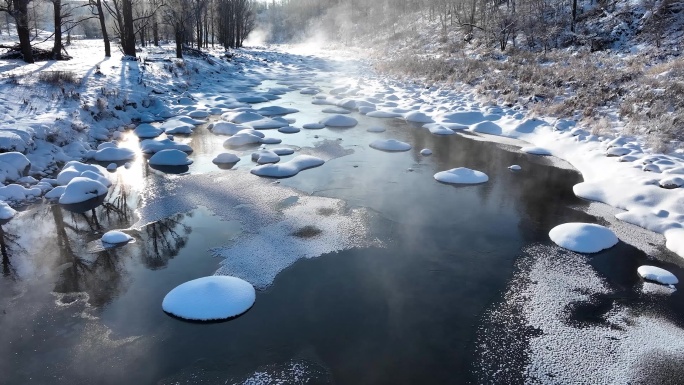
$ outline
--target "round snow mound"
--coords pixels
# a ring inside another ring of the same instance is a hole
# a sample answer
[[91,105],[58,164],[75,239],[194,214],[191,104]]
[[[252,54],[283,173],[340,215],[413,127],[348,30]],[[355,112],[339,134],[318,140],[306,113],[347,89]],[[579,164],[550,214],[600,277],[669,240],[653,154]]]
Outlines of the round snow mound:
[[320,123],[326,126],[331,127],[353,127],[358,124],[357,120],[351,117],[343,115],[333,115],[320,121]]
[[432,155],[432,151],[429,149],[425,148],[420,151],[420,154],[424,156],[428,156]]
[[637,271],[638,273],[643,279],[657,282],[662,284],[669,285],[673,285],[678,283],[678,280],[676,276],[670,272],[664,269],[655,266],[643,265],[638,268]]
[[551,153],[548,149],[541,147],[529,146],[527,147],[523,147],[519,150],[521,151],[529,154],[538,155],[547,155],[545,156],[551,155]]
[[249,283],[239,278],[227,276],[208,276],[186,282],[176,287],[165,296],[162,303],[162,307],[165,312],[184,319],[202,321],[223,320],[235,317],[244,313],[251,308],[255,301],[256,296],[254,287]]
[[134,239],[128,234],[116,230],[112,230],[107,232],[101,237],[101,241],[105,243],[112,244],[117,244],[126,243]]
[[194,162],[188,158],[186,153],[182,151],[175,149],[166,149],[156,152],[149,160],[149,164],[159,166],[186,166]]
[[520,171],[522,169],[521,166],[517,165],[512,165],[507,168],[513,171]]
[[459,167],[434,174],[434,178],[438,181],[443,183],[458,184],[476,184],[483,183],[488,181],[488,176],[483,172],[462,167]]
[[600,225],[584,223],[565,223],[555,227],[549,232],[549,236],[552,241],[563,248],[582,253],[596,253],[602,250],[607,249],[617,244],[619,240],[612,230]]
[[369,144],[370,147],[378,150],[394,152],[407,151],[411,149],[411,145],[407,143],[399,141],[392,139],[385,140],[376,140]]

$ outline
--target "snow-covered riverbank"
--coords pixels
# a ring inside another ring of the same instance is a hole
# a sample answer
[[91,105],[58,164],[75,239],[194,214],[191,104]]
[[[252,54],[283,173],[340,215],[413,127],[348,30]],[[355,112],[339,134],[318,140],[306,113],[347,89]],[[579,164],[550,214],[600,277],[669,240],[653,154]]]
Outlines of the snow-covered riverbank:
[[[340,60],[338,52],[317,52],[314,56],[296,55],[282,51],[242,50],[230,61],[217,58],[186,58],[185,62],[171,59],[172,51],[156,48],[143,50],[140,61],[122,60],[120,54],[103,61],[98,41],[79,41],[70,50],[74,60],[26,65],[13,61],[3,61],[6,78],[2,84],[0,149],[25,153],[31,165],[28,174],[9,162],[2,163],[0,198],[15,206],[27,200],[35,200],[60,183],[53,179],[39,185],[41,178],[54,177],[62,164],[70,160],[119,162],[121,167],[131,154],[100,143],[119,139],[123,131],[134,127],[133,123],[152,123],[168,133],[190,133],[195,125],[212,115],[232,119],[231,111],[250,109],[255,104],[276,99],[282,92],[299,92],[312,97],[312,102],[322,108],[332,105],[382,119],[405,119],[416,126],[430,124],[425,129],[437,135],[471,132],[521,139],[535,145],[536,149],[522,149],[531,154],[551,154],[568,161],[582,173],[585,181],[575,186],[574,191],[579,197],[599,201],[624,210],[617,218],[664,235],[669,249],[684,257],[684,154],[650,154],[636,137],[595,136],[572,121],[532,118],[524,110],[481,103],[472,91],[463,86],[450,89],[423,86],[417,83],[398,81],[374,74],[359,60],[347,57]],[[278,78],[281,88],[256,92],[263,80]],[[67,72],[72,81],[48,82],[45,73]],[[259,119],[249,121],[274,122],[265,111]],[[262,127],[240,121],[246,129]],[[230,84],[216,82],[220,78],[231,78]],[[322,71],[327,73],[313,82],[314,76]],[[27,188],[17,193],[20,187],[10,187],[15,183]],[[327,81],[328,93],[320,88]],[[155,123],[173,119],[163,125]]]

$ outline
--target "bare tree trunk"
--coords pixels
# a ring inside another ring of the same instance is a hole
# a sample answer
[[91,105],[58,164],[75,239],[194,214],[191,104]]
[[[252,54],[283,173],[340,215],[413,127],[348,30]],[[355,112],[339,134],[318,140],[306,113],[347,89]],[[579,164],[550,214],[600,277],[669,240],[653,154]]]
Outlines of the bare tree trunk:
[[62,21],[61,4],[61,0],[53,0],[54,28],[54,43],[52,53],[53,59],[58,60],[62,59],[61,51],[62,53]]
[[152,28],[154,44],[155,46],[159,46],[159,38],[158,23],[156,19],[156,17],[153,23]]
[[123,0],[122,3],[123,30],[121,32],[121,42],[123,53],[127,55],[135,57],[136,56],[135,45],[135,32],[133,23],[133,19],[132,0]]
[[176,57],[180,59],[182,59],[183,58],[182,47],[184,36],[182,35],[184,35],[182,31],[183,26],[181,26],[177,24],[175,29],[176,29],[175,33],[176,53]]
[[101,31],[104,44],[105,52],[105,57],[111,57],[111,48],[107,30],[105,16],[104,11],[101,0],[96,0],[94,4],[97,10],[99,22],[100,22]]
[[30,0],[12,0],[14,9],[13,15],[15,19],[17,32],[19,39],[21,52],[23,59],[26,63],[34,63],[34,61],[30,39],[30,32],[28,20],[28,4]]

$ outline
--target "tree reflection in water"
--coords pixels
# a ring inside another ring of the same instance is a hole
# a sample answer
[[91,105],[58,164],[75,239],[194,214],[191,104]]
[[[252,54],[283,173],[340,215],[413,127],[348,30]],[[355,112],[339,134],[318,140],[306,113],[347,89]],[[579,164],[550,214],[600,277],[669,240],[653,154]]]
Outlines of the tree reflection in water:
[[130,232],[137,242],[114,248],[103,248],[100,242],[101,233],[115,229],[129,228],[136,219],[134,211],[140,196],[121,180],[118,180],[106,200],[101,206],[84,213],[74,213],[66,210],[58,204],[36,206],[28,209],[8,223],[0,226],[0,253],[2,257],[2,275],[13,281],[37,282],[48,278],[55,293],[72,293],[83,292],[88,294],[90,305],[96,307],[106,304],[121,292],[131,270],[140,265],[131,262],[139,261],[146,268],[154,270],[162,268],[186,245],[192,228],[183,222],[190,214],[179,214],[144,226],[138,233]]
[[2,256],[2,272],[3,276],[16,280],[16,269],[12,265],[10,258],[10,256],[22,248],[18,241],[19,235],[11,233],[6,230],[4,226],[0,226],[0,252]]
[[171,217],[150,224],[144,227],[141,232],[142,242],[140,242],[141,254],[141,259],[145,266],[153,270],[159,269],[165,267],[170,259],[176,256],[180,250],[185,246],[192,231],[191,227],[184,223],[185,217],[193,217],[191,212],[186,214],[177,214]]

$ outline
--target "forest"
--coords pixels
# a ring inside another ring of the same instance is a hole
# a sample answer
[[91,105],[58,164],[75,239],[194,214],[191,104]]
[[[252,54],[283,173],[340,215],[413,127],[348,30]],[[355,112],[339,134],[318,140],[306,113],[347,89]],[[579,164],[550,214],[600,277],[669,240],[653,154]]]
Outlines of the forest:
[[[116,42],[125,56],[136,57],[136,43],[143,47],[148,44],[159,45],[161,41],[176,41],[176,56],[182,59],[182,48],[184,44],[198,48],[205,48],[219,44],[226,48],[240,47],[253,28],[255,20],[254,2],[250,0],[93,0],[84,1],[52,0],[43,1],[28,0],[3,0],[0,4],[0,9],[5,15],[2,28],[9,36],[14,28],[19,41],[18,46],[0,46],[13,51],[27,63],[32,63],[37,59],[69,59],[65,49],[74,34],[79,33],[85,38],[101,38],[104,43],[104,55],[110,58],[112,41]],[[35,43],[54,41],[51,51],[35,49]]]

